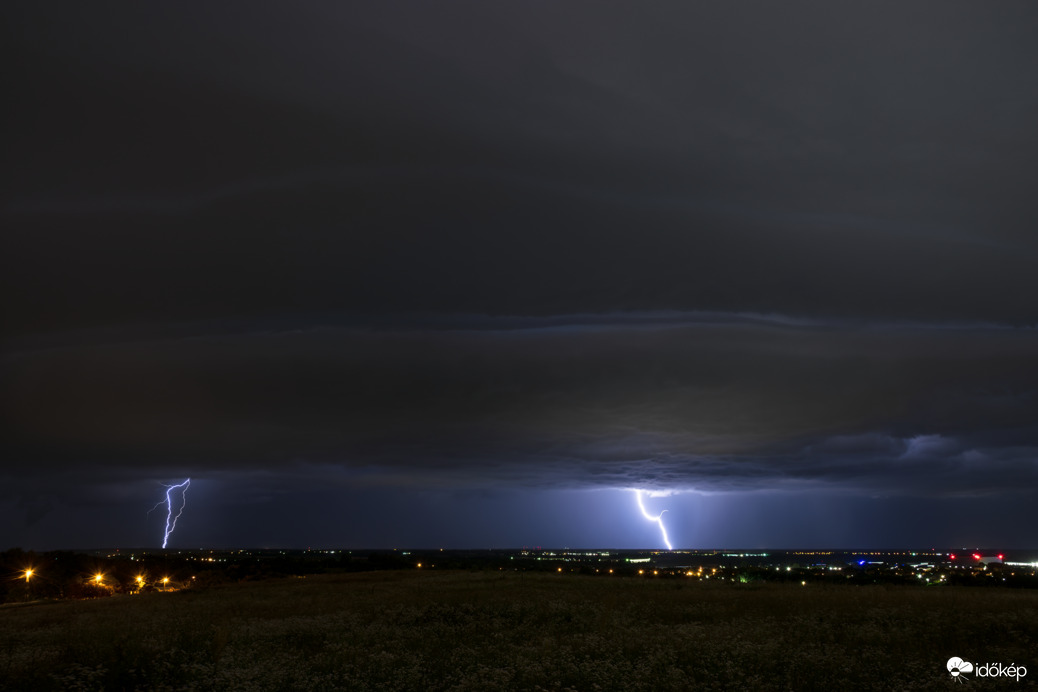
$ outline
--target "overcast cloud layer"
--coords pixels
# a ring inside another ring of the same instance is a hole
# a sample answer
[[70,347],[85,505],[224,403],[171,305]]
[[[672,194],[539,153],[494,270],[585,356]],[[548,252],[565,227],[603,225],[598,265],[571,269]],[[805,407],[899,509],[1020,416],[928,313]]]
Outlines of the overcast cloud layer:
[[[596,520],[617,488],[685,493],[686,543],[720,541],[1027,541],[1017,527],[1032,506],[1038,473],[1038,95],[1033,4],[946,3],[834,5],[830,3],[481,3],[330,4],[6,5],[0,37],[15,60],[5,76],[7,151],[0,205],[5,251],[0,254],[0,518],[0,543],[50,546],[144,540],[124,526],[164,483],[190,476],[213,488],[205,503],[267,509],[250,524],[228,510],[191,536],[199,542],[307,544],[316,525],[350,525],[321,539],[361,544],[652,541]],[[704,492],[735,498],[761,516],[781,493],[830,517],[842,529],[812,534],[804,516],[787,516],[785,531],[710,533]],[[931,527],[926,513],[953,500],[999,511]],[[295,532],[272,528],[333,487],[348,499],[300,518]],[[869,529],[872,501],[898,502],[897,520]],[[576,502],[587,528],[565,533],[566,505]],[[392,525],[357,528],[372,511],[390,506]],[[549,521],[518,531],[532,502]],[[499,513],[476,529],[461,519],[478,511]],[[603,492],[588,506],[572,498],[593,489]],[[486,493],[516,493],[489,508]],[[70,516],[90,527],[62,533]]]

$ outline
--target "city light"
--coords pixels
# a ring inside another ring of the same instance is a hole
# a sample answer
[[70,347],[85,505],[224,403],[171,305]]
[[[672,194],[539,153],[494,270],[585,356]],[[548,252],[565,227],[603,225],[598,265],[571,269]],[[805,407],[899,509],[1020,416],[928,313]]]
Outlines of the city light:
[[[950,553],[911,553],[905,552],[833,553],[831,558],[802,559],[800,551],[777,551],[763,561],[742,552],[724,553],[714,550],[679,549],[671,553],[658,548],[626,551],[580,550],[524,550],[492,552],[493,560],[501,559],[503,552],[515,571],[537,570],[562,575],[635,576],[656,580],[679,576],[683,582],[711,579],[715,582],[797,581],[853,584],[869,582],[912,583],[919,585],[986,583],[1004,579],[1017,585],[1031,584],[1038,575],[1038,562],[1005,562],[1008,554],[981,551],[960,553],[957,561],[949,561]],[[112,550],[102,555],[107,561],[92,564],[94,572],[69,573],[76,584],[88,586],[82,597],[95,597],[117,593],[176,592],[196,584],[189,571],[200,562],[206,566],[237,562],[246,569],[261,569],[264,554],[284,559],[291,551],[271,550],[217,552],[213,550],[179,551],[162,554],[168,564],[162,568],[145,565],[146,553]],[[40,562],[44,577],[35,566],[23,564],[9,575],[12,581],[22,582],[21,595],[50,593],[65,570],[56,570]],[[425,553],[413,554],[411,568],[424,572],[436,566],[425,562]],[[296,556],[296,560],[311,560],[310,550]],[[882,559],[858,560],[860,554]],[[169,575],[170,571],[179,575],[179,582]],[[495,563],[494,569],[509,570]],[[113,561],[126,561],[121,566]]]

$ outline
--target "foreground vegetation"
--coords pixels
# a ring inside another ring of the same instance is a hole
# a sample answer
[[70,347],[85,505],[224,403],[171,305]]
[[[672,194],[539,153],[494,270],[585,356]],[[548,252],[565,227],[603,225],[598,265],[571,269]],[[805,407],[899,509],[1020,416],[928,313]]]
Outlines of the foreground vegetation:
[[975,680],[976,684],[1028,685],[1038,679],[1038,592],[1029,590],[694,583],[674,579],[614,578],[506,572],[439,572],[413,571],[314,576],[179,591],[0,608],[0,681],[12,689],[323,690],[331,689],[468,690],[513,689],[637,690],[680,689],[946,689],[953,683],[943,667],[949,657],[1027,665],[1032,679],[1020,681]]

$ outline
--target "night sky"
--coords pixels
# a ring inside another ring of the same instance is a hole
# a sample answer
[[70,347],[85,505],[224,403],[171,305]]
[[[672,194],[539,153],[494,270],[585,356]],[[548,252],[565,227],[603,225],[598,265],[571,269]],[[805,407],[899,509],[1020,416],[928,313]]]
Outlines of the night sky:
[[191,477],[186,507],[169,547],[661,547],[659,527],[641,516],[632,489],[645,489],[677,548],[1034,546],[1038,463],[1038,11],[1034,3],[567,2],[3,3],[4,180],[0,194],[0,550],[161,545],[165,511],[148,512],[170,485]]

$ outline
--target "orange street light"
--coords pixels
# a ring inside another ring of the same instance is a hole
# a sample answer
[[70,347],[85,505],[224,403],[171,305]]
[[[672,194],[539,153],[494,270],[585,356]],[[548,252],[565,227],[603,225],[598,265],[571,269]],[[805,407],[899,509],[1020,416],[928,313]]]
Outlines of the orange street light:
[[25,579],[27,583],[33,575],[35,571],[31,568],[27,568],[25,571]]

